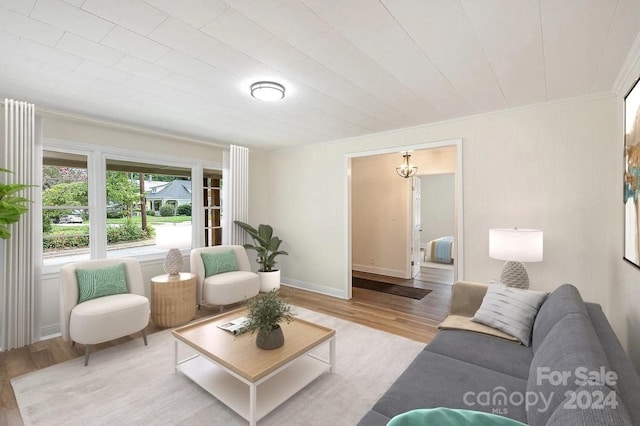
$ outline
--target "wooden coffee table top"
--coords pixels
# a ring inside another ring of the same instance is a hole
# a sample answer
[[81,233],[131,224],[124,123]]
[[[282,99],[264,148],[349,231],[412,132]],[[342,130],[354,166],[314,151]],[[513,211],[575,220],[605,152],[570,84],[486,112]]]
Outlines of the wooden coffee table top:
[[284,345],[278,349],[270,350],[258,349],[255,343],[256,335],[252,333],[235,335],[216,326],[248,314],[246,308],[241,308],[216,317],[207,318],[173,330],[173,336],[219,364],[251,382],[255,382],[335,335],[335,330],[298,318],[294,319],[290,324],[281,324],[285,340]]

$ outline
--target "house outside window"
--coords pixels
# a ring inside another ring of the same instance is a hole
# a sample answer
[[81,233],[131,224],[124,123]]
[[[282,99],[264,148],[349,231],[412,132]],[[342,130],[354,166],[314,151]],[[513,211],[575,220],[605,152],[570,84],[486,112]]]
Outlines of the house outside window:
[[192,184],[191,180],[187,180],[180,178],[167,182],[154,182],[153,191],[147,193],[146,198],[148,204],[148,208],[153,211],[157,215],[161,215],[160,211],[165,206],[169,206],[175,211],[182,205],[192,205]]

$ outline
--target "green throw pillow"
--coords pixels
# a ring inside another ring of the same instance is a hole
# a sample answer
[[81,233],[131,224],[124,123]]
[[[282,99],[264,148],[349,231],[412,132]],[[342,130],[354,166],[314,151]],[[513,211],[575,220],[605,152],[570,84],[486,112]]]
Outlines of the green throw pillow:
[[85,269],[76,269],[76,274],[78,285],[78,303],[105,296],[119,294],[128,293],[128,289],[126,279],[125,266],[123,262],[115,265],[101,268]]
[[235,271],[239,270],[234,250],[230,249],[231,250],[215,253],[206,253],[202,252],[201,255],[205,270],[205,277],[207,277],[226,272]]
[[488,413],[461,409],[437,408],[431,409],[417,409],[400,414],[392,418],[387,424],[387,426],[419,426],[436,425],[459,426],[527,426],[524,423],[505,417]]

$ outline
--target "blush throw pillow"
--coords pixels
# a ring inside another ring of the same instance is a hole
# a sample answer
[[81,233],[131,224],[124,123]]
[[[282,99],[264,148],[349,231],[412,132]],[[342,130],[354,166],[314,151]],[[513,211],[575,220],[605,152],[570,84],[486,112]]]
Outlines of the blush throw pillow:
[[525,290],[499,285],[490,285],[480,307],[475,314],[472,321],[492,327],[515,337],[525,346],[529,346],[533,324],[538,311],[548,294],[544,292]]
[[78,286],[78,303],[97,298],[111,295],[128,293],[125,268],[124,262],[115,265],[101,268],[85,269],[75,269]]
[[239,270],[234,250],[230,249],[231,250],[214,253],[201,253],[201,257],[205,268],[205,277],[227,272],[235,271]]

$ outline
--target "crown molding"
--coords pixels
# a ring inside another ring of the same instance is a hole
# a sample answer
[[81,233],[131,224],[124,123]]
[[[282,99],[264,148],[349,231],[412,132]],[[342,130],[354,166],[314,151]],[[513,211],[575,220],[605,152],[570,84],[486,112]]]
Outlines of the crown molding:
[[636,63],[640,62],[640,31],[636,37],[633,44],[617,77],[612,88],[613,92],[620,96],[627,92],[630,81],[636,81],[638,76],[631,75],[635,68]]

